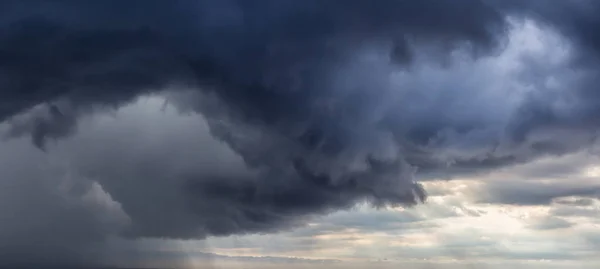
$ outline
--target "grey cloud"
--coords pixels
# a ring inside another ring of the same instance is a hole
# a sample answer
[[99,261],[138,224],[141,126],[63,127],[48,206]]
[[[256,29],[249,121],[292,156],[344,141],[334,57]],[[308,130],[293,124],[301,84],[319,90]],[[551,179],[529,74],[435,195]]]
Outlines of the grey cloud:
[[[569,48],[569,58],[561,65],[554,67],[539,59],[529,59],[530,68],[526,73],[532,84],[538,88],[539,92],[532,94],[518,114],[519,119],[514,123],[515,137],[526,137],[542,130],[549,132],[560,132],[562,137],[566,136],[574,139],[595,140],[597,130],[592,126],[597,126],[599,101],[596,89],[598,68],[598,53],[600,49],[600,42],[595,30],[599,25],[596,14],[600,7],[596,1],[587,0],[579,1],[562,1],[556,5],[549,5],[544,1],[532,0],[534,1],[497,1],[497,3],[514,16],[536,21],[544,25],[548,29],[553,29],[557,31],[569,41],[564,43],[562,48]],[[571,147],[564,148],[555,143],[537,145],[555,152],[563,152]],[[560,77],[557,84],[549,83],[548,76],[537,72],[545,69]],[[586,133],[589,137],[579,136]],[[558,53],[554,57],[563,57]]]
[[560,2],[555,5],[548,5],[544,0],[534,0],[526,1],[510,0],[508,1],[497,1],[496,4],[507,10],[516,16],[521,16],[527,18],[531,18],[543,22],[549,26],[557,29],[581,47],[580,51],[582,56],[586,55],[587,60],[596,61],[600,42],[598,35],[594,29],[598,27],[599,23],[596,18],[597,14],[595,12],[600,9],[600,5],[595,1],[591,0],[573,1],[569,0]]
[[587,186],[583,184],[578,185],[562,181],[549,182],[505,180],[501,182],[497,181],[488,183],[483,186],[476,199],[478,202],[487,203],[509,204],[516,205],[550,205],[555,199],[559,198],[575,196],[590,197],[596,197],[600,192],[599,186]]
[[551,208],[550,214],[557,216],[566,217],[582,217],[592,219],[596,219],[600,211],[599,209],[593,206],[566,206],[562,205]]
[[75,115],[72,111],[67,111],[59,109],[56,105],[52,105],[48,106],[37,106],[26,114],[12,119],[10,131],[6,132],[5,137],[19,137],[25,134],[31,134],[31,139],[33,144],[40,149],[44,151],[46,142],[48,140],[60,138],[74,133],[77,127]]
[[593,152],[587,151],[583,151],[575,154],[571,154],[560,157],[553,156],[540,159],[534,162],[529,163],[512,167],[503,171],[512,176],[522,178],[526,180],[539,180],[560,179],[569,180],[569,178],[578,177],[585,172],[586,169],[593,168],[598,161],[598,156]]
[[594,233],[588,233],[586,236],[586,240],[593,246],[597,248],[600,248],[600,233],[596,232]]
[[568,228],[573,226],[573,223],[570,222],[561,218],[555,217],[547,217],[545,218],[537,219],[533,223],[529,225],[530,228],[536,230],[552,230]]
[[552,223],[559,224],[562,220],[570,218],[586,219],[595,223],[600,211],[597,206],[600,202],[600,198],[596,195],[596,197],[583,197],[571,196],[553,199],[553,202],[548,213],[550,218],[553,219]]
[[1,144],[0,167],[2,174],[0,186],[0,262],[2,266],[28,265],[35,266],[58,265],[69,266],[89,264],[101,264],[104,250],[101,245],[106,238],[128,224],[128,218],[119,205],[98,184],[75,173],[67,166],[51,162],[40,152],[30,149],[29,141],[21,141],[9,144]]
[[[112,245],[106,243],[114,236],[203,237],[209,232],[204,230],[210,218],[207,214],[214,211],[193,211],[187,200],[202,198],[186,195],[184,180],[208,180],[213,175],[238,178],[248,174],[242,159],[225,146],[213,139],[200,117],[181,117],[159,112],[160,102],[150,100],[148,106],[140,105],[124,108],[114,116],[98,115],[81,122],[82,130],[69,139],[46,145],[49,153],[40,152],[26,139],[15,139],[1,142],[1,197],[0,246],[3,250],[0,261],[0,265],[22,264],[35,266],[93,264],[97,265],[113,259]],[[162,122],[162,128],[156,128],[157,122]]]
[[471,190],[471,194],[477,202],[519,205],[541,205],[562,204],[566,206],[575,206],[593,203],[594,199],[600,195],[600,186],[596,183],[593,175],[586,174],[587,170],[594,168],[597,161],[597,155],[586,151],[576,153],[563,156],[542,158],[532,162],[502,169],[493,174],[488,175],[481,180],[481,184]]
[[581,207],[592,206],[599,200],[591,198],[586,198],[576,197],[578,198],[570,199],[561,199],[555,200],[555,204],[556,203],[560,205],[570,206]]

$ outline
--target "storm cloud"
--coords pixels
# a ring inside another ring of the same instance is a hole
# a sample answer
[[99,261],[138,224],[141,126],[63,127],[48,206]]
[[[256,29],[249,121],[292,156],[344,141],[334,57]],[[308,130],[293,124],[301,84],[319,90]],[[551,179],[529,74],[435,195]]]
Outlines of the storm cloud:
[[[25,205],[47,213],[56,201],[57,222],[83,214],[81,222],[102,223],[100,228],[83,231],[82,242],[61,242],[69,254],[90,242],[101,242],[111,236],[189,238],[278,231],[303,224],[310,216],[346,209],[365,201],[376,207],[414,205],[426,200],[426,192],[414,177],[474,173],[531,161],[546,155],[561,155],[582,150],[594,144],[599,130],[600,98],[594,86],[598,75],[596,60],[582,61],[581,55],[595,54],[598,44],[590,11],[600,8],[592,1],[566,1],[548,8],[530,0],[528,4],[481,0],[363,1],[357,0],[305,1],[280,0],[66,1],[1,1],[0,6],[0,113],[8,152],[27,152],[36,158],[12,157],[18,165],[3,170],[2,177],[23,185],[15,188],[29,196],[48,183],[39,178],[66,178],[25,169],[51,158],[69,161],[66,171],[76,171],[74,206],[65,201],[72,193],[58,195],[50,202],[28,202],[9,197],[6,204]],[[180,113],[191,112],[192,116],[171,116],[164,120],[130,121],[123,125],[105,123],[106,112],[127,110],[131,104],[150,96],[161,96]],[[519,49],[529,33],[557,46],[520,55]],[[547,191],[527,201],[542,203],[555,192]],[[4,231],[20,230],[19,218],[13,218]],[[27,149],[23,139],[28,136],[40,152]],[[96,193],[90,209],[84,206],[87,193]],[[3,208],[9,214],[28,211],[18,206]],[[41,199],[56,190],[52,184],[41,195],[32,195]],[[137,128],[148,132],[145,136],[131,131]],[[515,35],[515,29],[525,29],[525,34]],[[31,172],[31,179],[16,180]],[[50,233],[40,225],[40,234]],[[3,241],[19,242],[20,238]]]

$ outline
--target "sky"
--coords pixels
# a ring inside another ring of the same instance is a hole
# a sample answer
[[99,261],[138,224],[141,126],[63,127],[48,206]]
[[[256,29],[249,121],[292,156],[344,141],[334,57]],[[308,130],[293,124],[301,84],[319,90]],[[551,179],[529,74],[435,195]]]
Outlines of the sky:
[[42,268],[103,266],[213,268],[382,268],[597,268],[600,264],[600,169],[598,165],[600,97],[596,88],[600,68],[599,3],[591,0],[566,0],[548,7],[544,1],[448,0],[312,1],[275,0],[71,1],[0,1],[0,150],[0,266]]

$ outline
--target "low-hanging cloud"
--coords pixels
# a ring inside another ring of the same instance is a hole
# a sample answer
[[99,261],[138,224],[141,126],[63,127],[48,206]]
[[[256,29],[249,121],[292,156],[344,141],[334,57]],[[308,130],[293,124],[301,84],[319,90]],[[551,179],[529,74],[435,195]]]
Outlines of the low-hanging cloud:
[[[104,194],[92,204],[110,205],[113,211],[101,213],[102,223],[114,218],[120,220],[108,231],[84,233],[135,237],[203,238],[207,236],[276,231],[302,224],[306,217],[348,208],[366,200],[376,206],[414,205],[427,199],[424,188],[413,179],[416,175],[472,173],[527,162],[542,156],[572,153],[595,143],[600,99],[595,90],[596,63],[577,61],[582,53],[595,52],[598,43],[590,30],[595,24],[574,17],[599,8],[592,1],[568,1],[555,7],[538,7],[533,0],[527,6],[509,1],[377,1],[343,0],[323,1],[262,0],[256,1],[219,0],[129,1],[9,1],[0,4],[0,120],[9,126],[5,136],[21,141],[24,134],[31,135],[34,146],[73,161],[69,166],[86,179],[76,180],[86,191]],[[92,129],[83,122],[102,110],[125,107],[142,96],[168,95],[167,103],[203,116],[193,118],[205,124],[184,130],[157,119],[154,123],[184,136],[176,142],[164,143],[161,136],[139,141],[126,125]],[[514,30],[520,18],[526,18],[525,28],[557,47],[519,54]],[[49,141],[69,136],[68,141],[48,148]],[[577,11],[567,15],[557,10],[563,5]],[[85,195],[79,194],[73,203],[80,207]],[[81,221],[98,219],[97,212]],[[59,246],[77,246],[66,241]]]

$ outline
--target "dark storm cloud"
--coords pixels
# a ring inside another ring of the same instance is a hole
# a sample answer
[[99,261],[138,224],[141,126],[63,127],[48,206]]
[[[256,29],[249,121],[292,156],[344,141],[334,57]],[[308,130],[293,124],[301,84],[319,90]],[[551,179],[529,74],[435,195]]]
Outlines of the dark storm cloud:
[[[597,14],[600,9],[600,3],[592,0],[572,0],[562,1],[549,5],[544,0],[520,1],[496,1],[504,12],[509,12],[513,17],[535,20],[548,30],[556,30],[568,40],[572,50],[570,60],[556,69],[549,68],[543,60],[529,59],[530,68],[526,73],[529,81],[539,89],[532,95],[519,112],[513,124],[513,137],[519,140],[541,131],[550,132],[569,130],[580,134],[585,133],[593,134],[588,139],[595,140],[600,112],[600,96],[597,88],[599,67],[600,37],[596,29],[600,26],[600,21]],[[542,150],[560,153],[574,149],[551,141],[544,143],[538,143],[537,147]],[[536,73],[539,69],[546,69],[561,78],[560,85],[562,89],[558,90],[547,84],[549,76]],[[567,133],[562,133],[562,137],[574,135]],[[581,143],[584,148],[587,143]]]
[[[542,0],[531,0],[527,1],[509,0],[507,1],[496,1],[494,4],[498,5],[505,12],[509,12],[514,16],[529,18],[537,20],[557,29],[583,49],[582,53],[586,53],[586,58],[595,60],[600,48],[600,36],[596,30],[600,25],[600,22],[597,17],[597,11],[600,10],[600,3],[593,0],[570,0],[557,2],[555,5],[548,5],[546,1]],[[592,51],[592,54],[587,54]]]
[[[77,1],[8,0],[0,2],[0,122],[11,123],[7,136],[14,138],[30,133],[37,148],[48,149],[47,140],[80,133],[87,134],[49,152],[73,160],[75,169],[101,186],[132,220],[126,228],[109,233],[137,237],[202,238],[206,236],[275,231],[304,223],[305,217],[345,209],[365,200],[376,206],[413,205],[426,199],[424,189],[412,179],[417,167],[419,172],[466,173],[526,162],[543,155],[559,155],[579,150],[593,144],[597,132],[600,98],[593,87],[596,70],[588,65],[543,65],[544,57],[521,59],[525,66],[521,80],[535,86],[530,97],[516,106],[501,95],[480,94],[492,75],[471,67],[458,73],[430,72],[433,65],[454,68],[455,51],[487,59],[506,43],[508,29],[507,14],[523,14],[547,23],[575,42],[575,48],[594,48],[590,22],[551,12],[536,6],[473,0],[370,1],[350,0],[316,1],[269,0]],[[171,103],[204,115],[211,134],[226,144],[228,148],[200,134],[202,146],[191,146],[196,135],[177,129],[186,136],[178,141],[157,145],[156,137],[142,137],[127,131],[95,129],[93,134],[81,126],[82,117],[101,110],[123,107],[141,96],[161,93],[167,88],[192,90],[173,94]],[[500,190],[492,198],[528,203],[545,203],[550,196],[562,196],[552,190],[527,193],[526,198]],[[550,89],[540,82],[559,72],[560,88]],[[391,76],[404,71],[403,85],[395,85]],[[569,68],[585,71],[581,77],[563,72]],[[555,7],[576,7],[580,2],[565,2]],[[588,190],[572,189],[569,194],[586,195]],[[211,157],[221,151],[228,161]],[[598,5],[583,1],[590,10]],[[59,246],[79,246],[68,242]]]
[[[421,170],[437,170],[440,164],[432,161],[431,155],[446,151],[446,146],[459,151],[448,159],[452,166],[444,172],[463,173],[489,170],[497,167],[528,162],[542,156],[556,156],[590,148],[597,140],[600,111],[600,96],[597,89],[599,73],[600,36],[596,30],[600,25],[597,14],[600,9],[600,4],[594,0],[572,1],[563,1],[550,5],[544,0],[522,1],[485,1],[518,23],[534,21],[548,34],[558,33],[563,42],[552,45],[557,46],[554,54],[548,54],[545,58],[535,54],[523,55],[519,61],[523,66],[518,76],[510,79],[519,80],[530,88],[518,106],[513,108],[510,116],[501,124],[502,128],[487,132],[494,126],[493,117],[484,117],[484,121],[470,120],[466,117],[450,120],[447,115],[453,115],[453,111],[441,109],[437,117],[425,117],[425,124],[408,125],[395,121],[395,128],[407,128],[402,137],[408,140],[411,145],[426,145],[408,153],[409,157],[416,156],[409,163],[420,164]],[[474,155],[468,155],[473,148],[488,149]],[[459,100],[470,100],[469,96],[460,94]],[[452,103],[452,97],[446,97],[444,103]],[[483,115],[493,115],[494,111],[486,111]],[[479,114],[482,110],[472,112]],[[452,88],[452,84],[445,87]]]
[[[454,43],[469,42],[475,45],[491,46],[502,26],[502,17],[478,1],[468,0],[462,5],[455,5],[450,1],[422,1],[415,3],[404,1],[381,1],[375,6],[362,1],[302,1],[208,1],[178,0],[174,1],[53,1],[3,1],[2,10],[3,99],[1,118],[5,118],[34,105],[63,97],[75,103],[115,103],[128,100],[137,95],[168,82],[192,80],[219,86],[219,95],[238,106],[245,112],[264,121],[285,109],[284,117],[294,116],[289,106],[307,109],[317,97],[325,98],[327,93],[319,74],[326,71],[346,53],[351,53],[365,42],[402,42],[406,38],[417,43],[421,40],[444,41],[443,46],[449,46]],[[302,90],[292,91],[293,76],[299,76]],[[260,109],[249,101],[260,102],[264,107]],[[266,104],[269,99],[281,101],[275,104]]]
[[[503,17],[481,1],[469,0],[460,5],[445,1],[423,1],[416,3],[405,1],[380,1],[376,6],[363,1],[331,1],[324,4],[317,1],[257,1],[250,3],[242,1],[130,1],[126,3],[105,1],[79,2],[5,1],[2,45],[4,74],[0,120],[40,103],[62,101],[62,108],[12,133],[31,132],[36,145],[43,148],[45,139],[71,134],[75,128],[73,117],[97,106],[117,106],[168,84],[199,84],[216,95],[226,112],[214,122],[228,121],[235,126],[214,126],[215,132],[239,151],[250,162],[276,170],[287,169],[292,166],[305,178],[322,185],[332,181],[350,185],[342,188],[351,188],[357,177],[369,177],[368,173],[389,173],[406,165],[396,155],[390,165],[381,170],[370,169],[362,175],[347,176],[349,159],[373,157],[367,166],[380,162],[382,152],[397,142],[389,140],[370,110],[386,97],[385,90],[374,84],[383,77],[364,76],[362,85],[339,85],[334,76],[346,76],[338,71],[339,67],[347,65],[367,47],[380,47],[393,55],[394,59],[410,59],[415,45],[428,44],[441,52],[460,46],[468,46],[475,55],[490,50],[502,36],[505,27]],[[289,141],[277,152],[262,152],[283,159],[274,165],[234,136],[240,125],[247,125],[262,136]],[[316,167],[322,160],[341,157],[339,171],[322,171]],[[380,204],[386,199],[396,203],[412,196],[388,192],[377,196],[399,196],[394,198],[377,199]],[[241,187],[229,187],[226,191],[239,192]],[[341,179],[327,179],[334,173]],[[308,159],[308,152],[318,157]],[[363,70],[356,70],[360,77]]]
[[[378,78],[365,77],[365,85],[338,85],[339,67],[353,63],[355,57],[372,47],[386,49],[388,61],[407,63],[416,44],[428,44],[441,55],[453,47],[469,46],[471,53],[478,54],[493,49],[505,28],[503,17],[479,1],[469,0],[458,6],[451,1],[380,1],[376,6],[364,1],[203,1],[180,0],[174,1],[5,1],[1,3],[0,66],[0,120],[6,120],[37,105],[50,104],[47,113],[12,126],[10,137],[30,132],[36,145],[44,148],[46,139],[71,134],[76,130],[76,116],[101,108],[122,106],[141,95],[152,93],[171,85],[198,87],[216,98],[212,106],[204,104],[193,108],[207,115],[213,134],[229,144],[259,175],[242,176],[202,175],[203,181],[193,180],[200,175],[176,175],[185,179],[185,205],[199,212],[211,212],[213,217],[202,221],[203,225],[196,226],[195,218],[158,224],[131,232],[136,235],[186,237],[270,230],[294,220],[296,216],[320,213],[352,206],[355,202],[366,199],[377,205],[417,203],[425,198],[423,189],[412,181],[412,169],[395,150],[385,154],[390,141],[378,141],[386,135],[367,114],[385,95],[384,90],[369,84]],[[151,176],[161,177],[161,172],[148,165],[140,176],[148,186]],[[126,166],[112,172],[115,178],[127,170]],[[139,223],[145,223],[148,212],[141,214]],[[157,196],[165,196],[164,189],[157,189]],[[128,197],[119,197],[125,205]],[[213,111],[215,101],[220,107]]]

